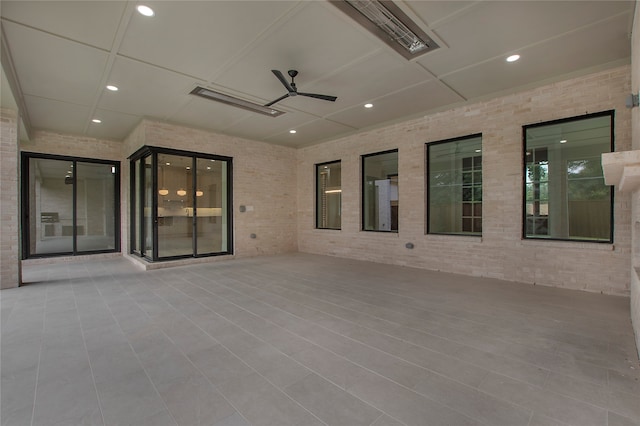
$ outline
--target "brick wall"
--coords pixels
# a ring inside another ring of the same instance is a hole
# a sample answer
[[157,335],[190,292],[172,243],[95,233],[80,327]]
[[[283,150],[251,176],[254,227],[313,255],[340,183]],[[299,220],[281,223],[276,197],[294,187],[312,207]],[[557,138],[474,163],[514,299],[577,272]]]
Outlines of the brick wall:
[[[638,347],[640,351],[640,277],[638,276],[640,269],[640,191],[636,191],[633,195],[633,215],[632,219],[633,233],[633,257],[631,275],[631,314],[635,332],[637,349]],[[635,12],[631,44],[632,44],[631,89],[631,93],[638,94],[640,90],[640,1],[636,1]],[[640,150],[640,107],[636,107],[631,110],[632,118],[632,145],[634,150]]]
[[6,109],[0,109],[0,289],[16,287],[20,284],[19,237],[19,219],[18,164],[18,118],[15,111]]
[[[299,251],[375,261],[428,269],[614,294],[628,295],[631,245],[631,198],[627,195],[615,194],[614,244],[521,240],[522,196],[522,125],[542,122],[615,109],[615,146],[618,151],[631,149],[631,113],[624,105],[625,96],[630,90],[630,66],[624,66],[486,101],[465,106],[298,150],[298,243]],[[483,156],[483,237],[425,235],[425,143],[482,132]],[[399,148],[399,233],[361,232],[360,155]],[[314,164],[342,159],[342,231],[314,230]],[[407,242],[414,243],[415,249],[404,248]]]

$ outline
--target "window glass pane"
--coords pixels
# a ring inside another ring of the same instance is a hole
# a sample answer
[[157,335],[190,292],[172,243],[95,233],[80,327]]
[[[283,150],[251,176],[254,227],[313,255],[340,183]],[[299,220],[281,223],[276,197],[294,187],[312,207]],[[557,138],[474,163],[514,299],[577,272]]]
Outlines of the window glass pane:
[[428,153],[428,215],[429,219],[428,228],[429,233],[482,235],[482,145],[481,136],[472,136],[444,142],[433,143],[427,145]]
[[398,152],[394,151],[371,155],[363,156],[363,230],[398,232],[398,205],[399,199],[398,176]]
[[196,212],[197,220],[197,254],[202,254],[222,252],[227,251],[227,211],[226,207],[227,193],[226,177],[227,173],[227,162],[209,159],[197,158],[196,163],[196,189],[195,193],[197,206]]
[[142,228],[139,221],[142,203],[141,182],[142,160],[137,160],[134,164],[134,171],[133,175],[134,183],[133,188],[134,194],[134,205],[132,211],[132,227],[135,231],[132,245],[132,249],[135,253],[140,254],[142,245],[141,239],[142,233]]
[[107,164],[76,162],[76,182],[77,188],[76,219],[77,251],[99,251],[115,249],[115,189],[116,171],[114,166]]
[[316,165],[316,180],[317,184],[316,193],[316,228],[341,229],[341,161],[331,163]]
[[188,255],[193,255],[193,201],[195,194],[193,184],[192,157],[163,154],[158,154],[158,257],[168,257]]
[[596,241],[611,241],[611,226],[612,192],[610,187],[605,185],[601,163],[601,153],[610,152],[612,147],[611,133],[613,114],[607,114],[547,124],[529,126],[525,127],[525,236],[529,238],[545,238]]
[[29,254],[38,254],[73,253],[73,161],[36,158],[29,158],[29,200],[30,218],[29,225],[30,247]]
[[143,218],[144,228],[144,249],[143,254],[148,257],[152,257],[153,249],[153,196],[154,198],[152,180],[153,176],[152,165],[152,160],[151,156],[148,156],[143,159],[144,175],[143,173],[144,185],[144,203],[143,210],[144,214]]

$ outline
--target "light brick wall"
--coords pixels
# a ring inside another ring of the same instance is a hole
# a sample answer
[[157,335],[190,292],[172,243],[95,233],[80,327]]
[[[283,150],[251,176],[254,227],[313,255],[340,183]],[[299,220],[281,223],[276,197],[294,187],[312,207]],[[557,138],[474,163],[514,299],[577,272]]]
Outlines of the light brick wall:
[[[233,208],[234,230],[234,254],[241,257],[297,251],[296,223],[297,200],[296,171],[296,149],[278,146],[171,124],[144,120],[125,142],[125,157],[129,156],[142,146],[146,145],[233,157]],[[123,215],[123,230],[128,228],[129,214]],[[239,212],[239,205],[251,206],[253,211]],[[123,239],[123,252],[128,252],[128,239]],[[250,238],[250,234],[256,234],[256,239]]]
[[[623,101],[630,88],[630,66],[605,71],[438,113],[298,150],[298,245],[300,251],[374,261],[428,269],[614,294],[629,295],[631,197],[627,195],[615,194],[614,244],[521,240],[522,196],[522,125],[530,124],[615,109],[615,146],[618,151],[631,149],[631,115]],[[460,236],[425,235],[425,143],[474,134],[482,132],[483,154],[483,238]],[[399,233],[361,232],[361,209],[360,156],[365,154],[399,148]],[[342,159],[342,231],[314,230],[314,164]],[[410,241],[416,246],[412,250],[404,248]]]
[[0,109],[0,289],[17,287],[20,283],[21,277],[19,254],[19,209],[18,170],[18,119],[17,112],[9,109]]
[[[637,349],[640,348],[640,278],[638,274],[640,273],[640,190],[633,193],[633,214],[632,218],[633,234],[633,258],[631,274],[631,314],[635,332]],[[631,86],[631,93],[638,94],[640,90],[640,1],[636,1],[635,12],[631,43],[632,47]],[[632,120],[632,143],[633,149],[640,150],[640,107],[636,107],[631,110]]]

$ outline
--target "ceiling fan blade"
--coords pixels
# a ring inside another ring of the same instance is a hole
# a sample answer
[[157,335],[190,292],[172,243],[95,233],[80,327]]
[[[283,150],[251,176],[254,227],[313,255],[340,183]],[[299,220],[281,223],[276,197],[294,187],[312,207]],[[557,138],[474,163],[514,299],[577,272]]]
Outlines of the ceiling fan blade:
[[308,93],[304,93],[298,92],[297,94],[301,96],[304,96],[319,99],[333,102],[336,101],[337,97],[335,96],[324,95],[318,94]]
[[286,94],[280,97],[275,100],[264,105],[266,107],[268,107],[290,96],[289,93]]
[[272,72],[279,80],[287,90],[290,93],[297,92],[294,89],[279,70],[272,70]]

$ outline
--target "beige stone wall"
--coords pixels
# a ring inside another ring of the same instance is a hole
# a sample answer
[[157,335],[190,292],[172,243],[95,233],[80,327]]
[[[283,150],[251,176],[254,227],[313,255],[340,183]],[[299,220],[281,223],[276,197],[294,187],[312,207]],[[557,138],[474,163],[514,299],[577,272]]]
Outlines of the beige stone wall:
[[19,162],[18,147],[18,117],[16,111],[5,109],[0,109],[0,289],[17,287],[20,283],[21,277],[19,254],[20,247],[19,238],[19,213],[18,166]]
[[[165,123],[144,120],[125,142],[124,156],[128,157],[143,145],[161,147],[233,157],[233,192],[234,252],[235,256],[250,256],[297,251],[296,222],[297,218],[296,153],[295,149],[258,142]],[[129,217],[127,213],[123,218],[123,231],[128,228]],[[123,253],[128,252],[128,239],[123,238]],[[247,212],[239,212],[239,205],[247,206]],[[256,239],[250,238],[251,234],[256,234]]]
[[[629,295],[631,197],[623,194],[615,195],[614,244],[521,240],[522,196],[522,125],[542,122],[615,109],[615,146],[618,151],[631,149],[631,114],[624,104],[625,95],[630,91],[630,66],[625,66],[474,104],[469,105],[298,150],[298,243],[300,251],[396,264],[428,269],[614,294]],[[425,235],[425,143],[477,133],[483,133],[483,238],[460,236]],[[361,232],[361,211],[360,155],[399,148],[399,229],[397,233]],[[342,231],[314,230],[314,163],[342,160]],[[407,241],[415,244],[415,249],[404,248]]]

